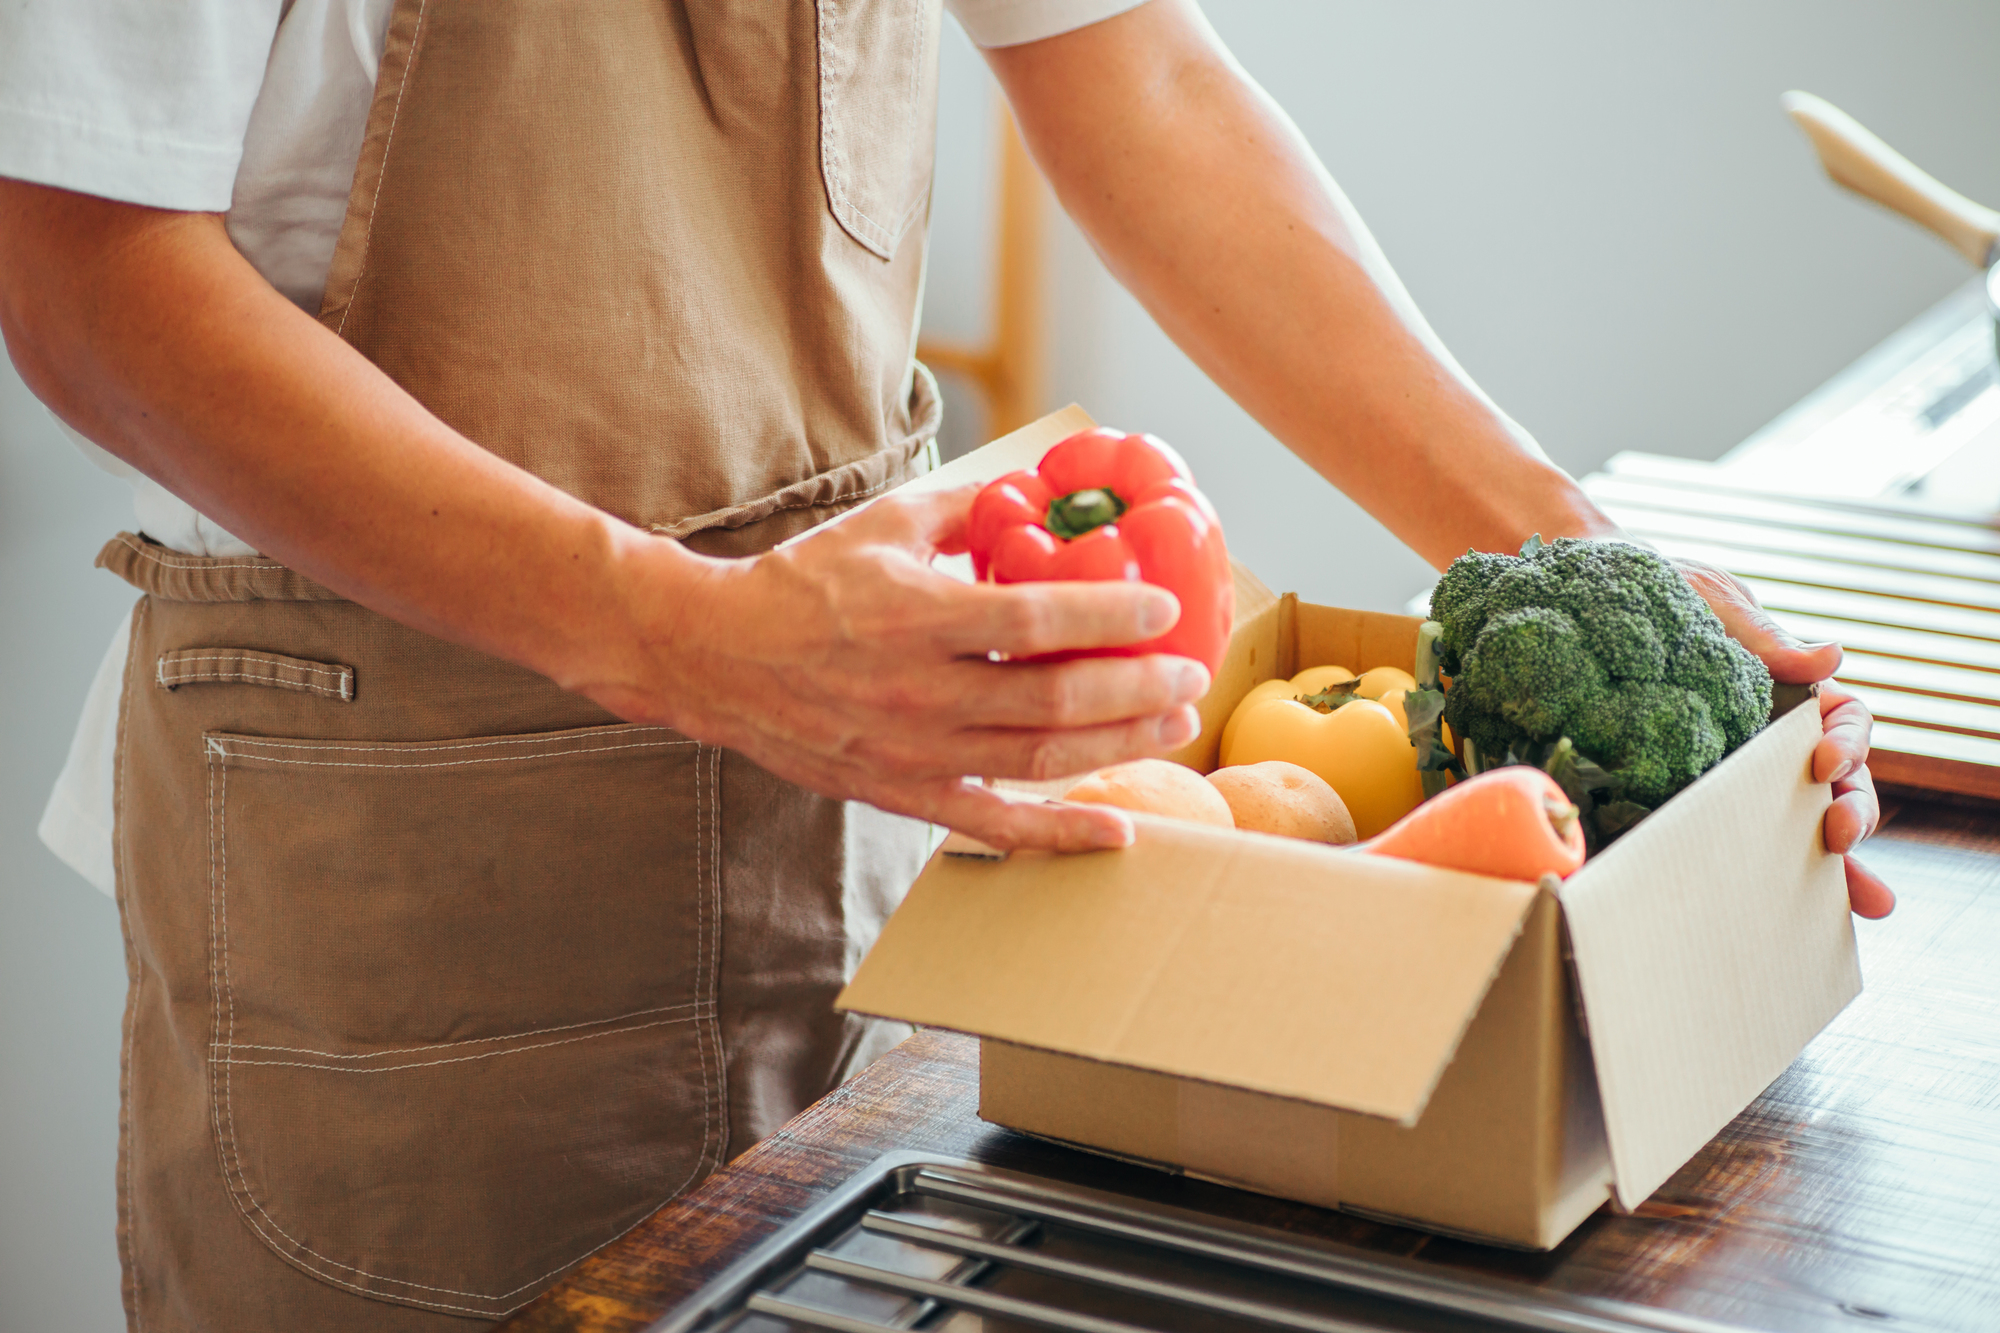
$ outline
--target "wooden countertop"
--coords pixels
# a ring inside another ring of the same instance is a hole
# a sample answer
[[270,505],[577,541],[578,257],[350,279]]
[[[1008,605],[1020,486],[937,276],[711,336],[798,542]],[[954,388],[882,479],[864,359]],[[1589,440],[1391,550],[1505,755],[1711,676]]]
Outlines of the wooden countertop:
[[921,1033],[606,1250],[591,1257],[505,1328],[605,1332],[643,1329],[744,1253],[886,1151],[912,1148],[1046,1174],[1552,1290],[1644,1303],[1764,1330],[2000,1330],[2000,816],[1989,808],[1910,803],[1895,811],[1866,854],[1902,897],[1896,914],[1881,923],[1858,922],[1866,990],[1754,1104],[1630,1217],[1600,1211],[1553,1253],[1524,1254],[1457,1242],[1100,1159],[995,1128],[976,1119],[977,1049],[973,1040],[940,1032]]

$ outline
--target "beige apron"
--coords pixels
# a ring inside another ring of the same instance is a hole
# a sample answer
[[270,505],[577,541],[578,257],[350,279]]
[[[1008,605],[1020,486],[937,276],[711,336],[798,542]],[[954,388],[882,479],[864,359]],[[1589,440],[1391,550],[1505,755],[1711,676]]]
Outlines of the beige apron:
[[[117,868],[130,971],[118,1201],[128,1316],[135,1330],[416,1330],[498,1319],[821,1093],[884,1036],[833,1013],[830,1001],[922,858],[922,826],[804,792],[737,756],[657,727],[628,725],[535,674],[395,624],[268,560],[183,556],[128,533],[99,558],[140,589],[119,726]],[[572,0],[399,0],[322,318],[444,419],[486,447],[607,511],[713,554],[753,554],[920,470],[939,412],[933,384],[911,358],[930,167],[938,18],[935,0]]]

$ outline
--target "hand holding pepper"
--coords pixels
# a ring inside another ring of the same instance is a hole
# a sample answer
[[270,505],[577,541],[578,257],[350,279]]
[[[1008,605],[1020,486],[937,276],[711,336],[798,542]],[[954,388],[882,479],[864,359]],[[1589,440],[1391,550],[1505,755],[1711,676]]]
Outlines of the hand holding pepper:
[[1011,473],[988,484],[974,501],[967,540],[978,577],[998,583],[1045,581],[1143,581],[1172,591],[1180,602],[1180,618],[1168,633],[1138,644],[1051,654],[1050,660],[1089,655],[1128,656],[1164,653],[1190,657],[1217,671],[1229,641],[1233,612],[1233,578],[1219,520],[1177,453],[1156,437],[1096,428],[1075,434],[1049,449],[1036,468]]

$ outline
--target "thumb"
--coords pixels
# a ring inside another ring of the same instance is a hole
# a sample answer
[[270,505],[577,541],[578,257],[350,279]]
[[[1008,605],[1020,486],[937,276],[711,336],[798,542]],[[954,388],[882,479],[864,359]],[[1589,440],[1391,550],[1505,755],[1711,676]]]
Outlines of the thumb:
[[869,535],[900,545],[947,555],[964,553],[971,507],[982,486],[979,482],[936,490],[911,492],[895,491],[872,503],[857,517],[871,529]]
[[1844,656],[1838,642],[1806,643],[1778,623],[1759,604],[1754,596],[1734,575],[1702,562],[1676,558],[1673,564],[1716,613],[1728,634],[1763,661],[1777,683],[1808,684],[1831,678]]

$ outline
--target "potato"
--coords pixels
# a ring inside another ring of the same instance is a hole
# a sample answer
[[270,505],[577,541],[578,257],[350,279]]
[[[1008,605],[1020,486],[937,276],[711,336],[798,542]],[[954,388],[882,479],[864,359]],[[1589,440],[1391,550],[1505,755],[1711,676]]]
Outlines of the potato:
[[1356,827],[1341,797],[1328,783],[1302,765],[1273,760],[1217,769],[1207,780],[1224,798],[1238,828],[1343,845],[1356,841]]
[[1099,804],[1224,827],[1235,826],[1228,800],[1192,769],[1161,759],[1143,759],[1097,770],[1068,790],[1063,798],[1067,801]]

